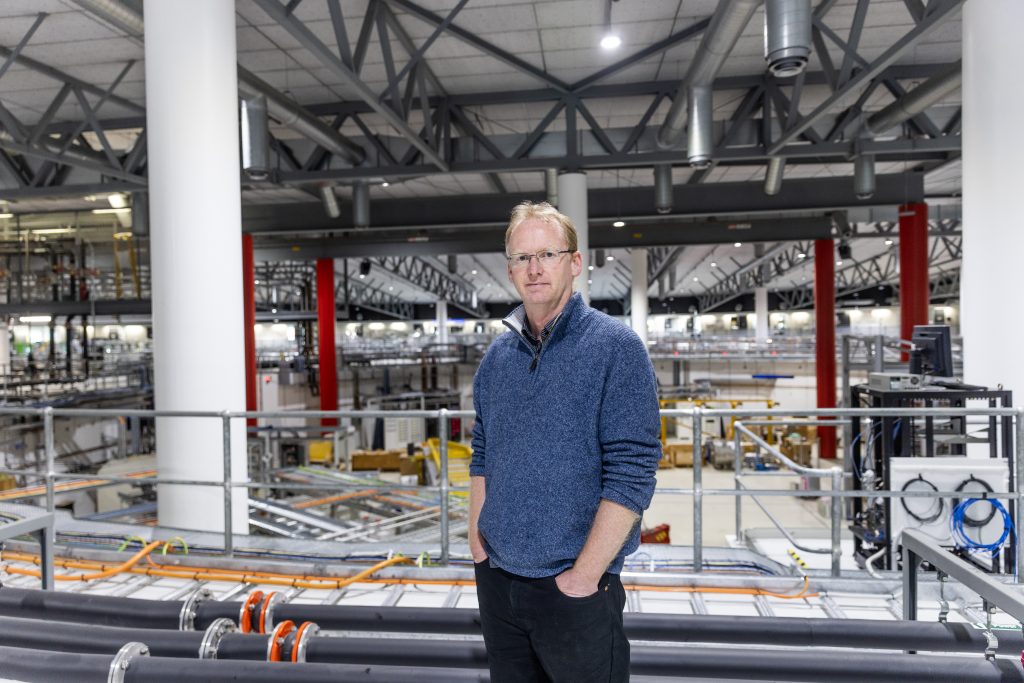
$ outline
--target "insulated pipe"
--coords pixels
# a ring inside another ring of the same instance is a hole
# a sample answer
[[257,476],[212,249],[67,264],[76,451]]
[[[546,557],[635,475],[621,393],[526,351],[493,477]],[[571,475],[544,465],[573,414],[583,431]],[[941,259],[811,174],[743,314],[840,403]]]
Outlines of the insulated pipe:
[[256,180],[265,180],[269,175],[271,166],[270,162],[269,131],[267,113],[267,98],[262,94],[257,96],[241,99],[241,150],[242,168],[249,178]]
[[132,193],[132,199],[131,230],[133,237],[148,237],[149,233],[149,212],[148,191],[138,191]]
[[876,185],[875,176],[875,160],[874,155],[861,153],[856,156],[854,162],[854,190],[857,198],[863,200],[869,199],[874,194]]
[[336,195],[333,186],[329,185],[324,185],[319,188],[319,191],[325,212],[330,219],[335,219],[340,217],[341,211],[339,203]]
[[690,165],[698,169],[707,168],[710,164],[713,151],[713,91],[711,86],[694,86],[689,88],[689,111],[688,144],[687,152]]
[[353,223],[356,228],[368,228],[370,225],[370,206],[369,185],[364,181],[356,181],[353,185]]
[[655,203],[656,210],[660,214],[666,214],[672,212],[673,200],[672,175],[672,168],[671,164],[655,164],[654,169]]
[[[847,619],[652,614],[628,613],[624,615],[625,631],[631,639],[676,642],[702,642],[881,649],[964,652],[982,652],[987,644],[980,632],[968,625],[932,622]],[[171,602],[33,590],[5,587],[0,590],[0,615],[54,621],[70,621],[98,625],[177,629],[183,601]],[[286,603],[275,607],[275,621],[314,622],[325,630],[476,635],[481,632],[478,610],[446,608],[383,607]],[[219,617],[237,620],[242,603],[209,600],[199,603],[194,627],[201,632]],[[1024,649],[1024,639],[1017,630],[999,634],[999,654],[1014,654]]]
[[770,72],[777,78],[793,78],[805,69],[810,53],[811,40],[811,0],[765,0],[765,58]]
[[929,79],[902,97],[873,115],[867,121],[865,127],[867,132],[873,136],[878,135],[918,115],[926,109],[960,88],[962,81],[961,61],[959,60],[947,69]]
[[722,0],[713,16],[687,73],[681,82],[671,108],[657,135],[657,144],[663,148],[673,147],[687,126],[685,117],[687,97],[687,88],[704,86],[710,88],[718,72],[762,0]]
[[545,171],[545,183],[546,201],[552,206],[557,208],[558,204],[558,169],[554,168],[547,168]]
[[[365,161],[365,152],[361,147],[331,128],[314,115],[288,99],[272,87],[242,67],[238,65],[238,92],[244,97],[250,98],[262,95],[266,97],[268,112],[273,118],[353,165],[357,165]],[[79,5],[131,35],[140,38],[144,35],[144,16],[121,0],[75,0]]]
[[783,179],[785,163],[786,161],[784,157],[775,156],[769,158],[769,162],[767,166],[764,184],[764,190],[765,194],[772,196],[776,195],[781,189]]

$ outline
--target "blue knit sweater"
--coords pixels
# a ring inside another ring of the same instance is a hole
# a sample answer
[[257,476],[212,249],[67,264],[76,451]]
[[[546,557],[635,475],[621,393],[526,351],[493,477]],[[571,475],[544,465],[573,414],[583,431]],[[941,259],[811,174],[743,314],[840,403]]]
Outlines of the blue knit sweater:
[[[499,336],[486,352],[474,380],[475,423],[470,475],[486,477],[486,497],[478,524],[492,565],[528,578],[556,575],[572,566],[584,546],[600,501],[605,498],[640,514],[649,506],[655,486],[655,476],[661,453],[659,411],[654,370],[644,344],[633,331],[616,320],[587,306],[578,292],[571,297],[538,353],[509,320],[523,320],[522,306],[505,321],[513,329]],[[619,574],[625,557],[639,546],[639,530],[636,526],[608,570]]]

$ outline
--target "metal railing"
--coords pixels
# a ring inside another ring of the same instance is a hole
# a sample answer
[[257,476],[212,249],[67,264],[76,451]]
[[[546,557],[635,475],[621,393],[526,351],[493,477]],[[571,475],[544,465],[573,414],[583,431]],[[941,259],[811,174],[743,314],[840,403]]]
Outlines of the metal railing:
[[[960,498],[963,492],[920,490],[876,490],[869,492],[843,489],[844,474],[839,467],[813,468],[797,464],[748,428],[759,423],[741,421],[745,418],[763,418],[779,425],[794,422],[794,418],[841,427],[840,417],[974,417],[1013,416],[1016,427],[1009,493],[989,493],[987,497],[1014,501],[1013,521],[1015,529],[1021,528],[1022,500],[1015,473],[1024,471],[1024,409],[1012,408],[814,409],[799,411],[776,409],[696,409],[662,409],[662,417],[691,418],[693,425],[694,463],[692,488],[657,488],[657,495],[692,497],[693,507],[693,572],[700,573],[703,567],[703,504],[705,496],[735,496],[737,533],[742,538],[742,499],[775,496],[829,498],[831,505],[831,547],[813,550],[831,554],[833,576],[840,575],[842,499],[859,497],[886,498]],[[47,511],[54,511],[56,483],[61,480],[81,478],[81,474],[55,472],[54,423],[55,418],[155,417],[221,419],[223,434],[223,477],[219,480],[201,480],[101,475],[88,475],[89,479],[114,483],[203,486],[217,486],[223,489],[224,515],[224,553],[233,555],[232,504],[235,488],[258,489],[267,487],[266,482],[233,478],[231,421],[252,418],[299,418],[312,420],[409,417],[438,420],[440,472],[438,486],[388,484],[388,488],[438,493],[440,500],[440,563],[447,564],[450,558],[449,522],[451,493],[468,491],[468,487],[450,485],[448,464],[449,419],[475,417],[473,410],[319,411],[181,411],[45,408],[0,408],[0,415],[39,416],[44,423],[45,471],[0,469],[0,473],[36,477],[45,481]],[[748,489],[741,478],[758,474],[742,474],[742,436],[768,452],[792,472],[805,476],[831,479],[831,490]],[[702,478],[703,419],[707,417],[741,418],[733,423],[736,473],[734,488],[704,489]],[[358,484],[317,482],[312,484],[274,483],[273,488],[283,490],[343,490],[356,488]],[[1016,543],[1015,567],[1024,561],[1024,544]],[[1024,582],[1024,572],[1016,572],[1017,583]]]

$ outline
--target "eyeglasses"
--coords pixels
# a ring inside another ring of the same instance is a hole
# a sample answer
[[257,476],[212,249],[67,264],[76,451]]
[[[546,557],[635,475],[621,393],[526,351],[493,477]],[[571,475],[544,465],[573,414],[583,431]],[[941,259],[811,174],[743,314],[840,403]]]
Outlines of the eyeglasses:
[[540,266],[548,266],[552,265],[559,259],[562,254],[573,253],[573,250],[567,250],[558,251],[548,250],[543,250],[535,253],[513,254],[507,257],[510,267],[515,270],[519,270],[527,268],[532,258],[536,258]]

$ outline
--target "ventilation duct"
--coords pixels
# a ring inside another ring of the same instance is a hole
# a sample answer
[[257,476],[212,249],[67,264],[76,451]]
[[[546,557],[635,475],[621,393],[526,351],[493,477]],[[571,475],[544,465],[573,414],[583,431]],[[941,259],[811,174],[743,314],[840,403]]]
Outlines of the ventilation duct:
[[666,214],[671,212],[673,203],[672,174],[672,169],[671,164],[659,164],[654,166],[655,204],[656,209],[659,214]]
[[133,237],[147,237],[149,234],[149,216],[148,193],[144,191],[132,192],[132,217],[131,230]]
[[597,249],[593,252],[594,254],[594,265],[598,268],[602,268],[606,262],[606,255],[604,249]]
[[811,0],[766,0],[765,11],[765,57],[770,72],[777,78],[789,78],[798,75],[805,69],[811,50]]
[[[681,82],[671,108],[658,133],[657,142],[661,148],[669,148],[676,144],[686,127],[687,102],[694,94],[693,88],[707,88],[706,104],[700,111],[707,123],[707,130],[696,136],[704,141],[706,156],[710,159],[711,145],[711,135],[710,124],[712,119],[710,90],[715,77],[759,4],[761,0],[723,0],[711,20],[685,78]],[[692,147],[689,160],[694,163]],[[691,144],[694,136],[691,130]]]
[[767,167],[764,184],[764,193],[771,196],[777,195],[781,189],[783,179],[785,163],[785,158],[776,156],[770,158]]
[[341,212],[339,203],[333,187],[329,185],[324,185],[319,188],[319,192],[321,197],[325,213],[332,219],[336,219],[340,217]]
[[545,181],[546,201],[554,207],[558,207],[558,171],[554,168],[549,168],[545,170]]
[[688,158],[690,165],[698,169],[707,168],[710,164],[713,151],[713,92],[710,86],[690,87],[689,95]]
[[369,187],[365,181],[356,181],[353,186],[353,223],[356,228],[367,228],[370,224],[370,210]]
[[867,121],[865,127],[867,133],[873,136],[878,135],[918,115],[926,109],[960,88],[962,80],[961,69],[961,62],[957,61],[948,68],[926,81],[904,96],[873,115]]
[[449,254],[447,257],[447,268],[449,273],[453,274],[457,273],[458,264],[457,259],[457,255],[453,254]]
[[875,188],[875,160],[874,155],[861,153],[855,157],[854,170],[854,190],[857,198],[862,200],[870,198],[874,194]]
[[269,133],[267,114],[267,100],[262,94],[258,96],[241,100],[241,147],[242,167],[247,176],[254,180],[265,180],[270,174],[270,164]]

